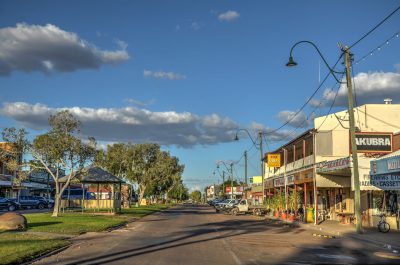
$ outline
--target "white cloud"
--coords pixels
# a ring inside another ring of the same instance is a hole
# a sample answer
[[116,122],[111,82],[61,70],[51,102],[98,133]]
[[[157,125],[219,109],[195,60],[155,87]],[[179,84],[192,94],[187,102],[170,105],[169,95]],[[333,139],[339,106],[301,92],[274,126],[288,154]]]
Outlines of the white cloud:
[[0,75],[8,75],[14,71],[32,72],[37,71],[45,73],[58,72],[70,72],[82,69],[96,69],[105,64],[111,64],[120,63],[129,59],[129,55],[125,49],[127,45],[123,41],[118,41],[119,49],[114,51],[106,50],[101,50],[93,45],[82,39],[75,33],[65,31],[53,25],[49,24],[44,26],[36,25],[29,25],[22,22],[14,27],[0,28]]
[[[283,129],[276,131],[272,128],[266,127],[264,125],[254,122],[252,122],[249,127],[249,131],[251,132],[251,135],[255,140],[257,136],[258,138],[258,134],[261,130],[265,135],[265,140],[266,138],[267,142],[272,141],[277,141],[288,140],[289,138],[294,137],[292,131],[287,130]],[[242,135],[248,137],[247,133],[242,132]]]
[[151,105],[155,103],[155,99],[151,99],[151,100],[147,102],[143,102],[135,99],[130,98],[123,100],[129,103],[133,104],[140,107],[145,107]]
[[283,110],[285,111],[280,111],[278,114],[278,118],[282,123],[286,123],[289,125],[287,126],[304,128],[308,127],[313,119],[313,117],[308,118],[305,114],[305,113],[301,111],[296,115],[296,111]]
[[218,19],[222,22],[231,22],[239,18],[240,14],[236,11],[229,10],[228,12],[222,13],[218,15]]
[[203,25],[197,22],[192,22],[191,26],[190,27],[191,29],[196,31],[200,29],[200,27],[201,29]]
[[170,72],[158,71],[144,70],[143,75],[144,77],[149,78],[161,79],[176,80],[181,80],[186,79],[186,76],[178,73]]
[[395,63],[394,68],[395,68],[397,73],[400,73],[400,63],[396,64]]
[[177,112],[173,111],[159,112],[155,112],[130,106],[122,108],[100,108],[96,109],[92,108],[77,107],[65,108],[52,108],[42,104],[31,104],[23,102],[16,102],[12,103],[4,103],[0,111],[0,115],[13,119],[24,126],[31,129],[38,130],[42,130],[48,128],[48,117],[58,111],[67,109],[82,122],[83,126],[81,132],[83,137],[94,136],[98,141],[115,142],[119,141],[126,142],[130,141],[135,143],[146,142],[154,142],[164,145],[172,145],[184,147],[191,147],[195,145],[210,145],[219,143],[232,141],[238,126],[235,122],[227,118],[220,117],[216,114],[212,114],[207,116],[200,116],[187,112]]
[[[357,96],[357,102],[359,105],[367,103],[383,103],[383,99],[388,98],[392,98],[395,102],[400,100],[400,73],[388,72],[371,72],[367,73],[360,73],[355,76],[353,86]],[[340,88],[334,105],[347,106],[347,101],[348,95],[347,88],[346,84],[342,84]],[[323,98],[332,101],[334,98],[336,93],[331,90],[333,89],[326,89],[323,94]]]

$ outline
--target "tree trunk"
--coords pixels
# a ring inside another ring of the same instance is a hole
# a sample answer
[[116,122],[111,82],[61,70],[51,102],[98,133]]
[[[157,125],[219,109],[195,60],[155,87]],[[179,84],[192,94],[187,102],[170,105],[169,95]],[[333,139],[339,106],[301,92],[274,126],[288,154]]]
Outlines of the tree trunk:
[[54,205],[52,217],[58,217],[59,210],[61,205],[61,196],[59,187],[58,178],[55,182],[56,192],[54,199]]
[[146,188],[146,186],[144,185],[139,185],[140,192],[139,193],[139,206],[141,203],[142,199],[143,199]]

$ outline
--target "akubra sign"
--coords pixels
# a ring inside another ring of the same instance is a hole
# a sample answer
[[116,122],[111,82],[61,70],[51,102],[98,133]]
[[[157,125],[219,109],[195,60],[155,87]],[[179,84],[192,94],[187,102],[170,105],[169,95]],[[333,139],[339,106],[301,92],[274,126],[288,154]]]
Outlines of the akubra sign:
[[388,153],[392,152],[393,133],[373,133],[359,132],[355,134],[355,138],[357,147],[357,152],[360,153]]

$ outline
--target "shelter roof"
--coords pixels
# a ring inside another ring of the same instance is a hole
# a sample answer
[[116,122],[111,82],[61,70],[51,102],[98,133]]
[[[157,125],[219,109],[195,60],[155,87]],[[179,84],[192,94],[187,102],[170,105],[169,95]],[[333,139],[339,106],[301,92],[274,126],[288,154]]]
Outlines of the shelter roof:
[[[76,184],[76,182],[85,183],[124,183],[124,181],[115,176],[107,171],[106,171],[99,167],[92,167],[84,169],[77,173],[73,179]],[[66,177],[60,178],[59,182],[66,182],[68,178],[68,176],[64,176]]]

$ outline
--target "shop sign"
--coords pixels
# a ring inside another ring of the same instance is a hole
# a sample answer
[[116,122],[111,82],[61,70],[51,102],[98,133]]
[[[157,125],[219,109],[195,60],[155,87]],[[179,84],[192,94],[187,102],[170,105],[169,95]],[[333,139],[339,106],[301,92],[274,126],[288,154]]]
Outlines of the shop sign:
[[261,184],[262,182],[262,176],[252,176],[254,177],[250,177],[250,183],[253,184]]
[[350,166],[350,158],[348,157],[344,157],[346,158],[337,159],[337,160],[321,162],[322,163],[317,164],[317,170],[316,168],[317,173],[321,173],[335,171],[346,168],[349,168]]
[[385,190],[400,190],[400,174],[390,174],[386,175],[379,175],[371,176],[371,185],[380,189]]
[[294,182],[295,180],[295,184],[301,184],[311,182],[313,179],[313,173],[311,172],[307,173],[303,173],[295,175]]
[[396,174],[376,175],[372,175],[365,174],[360,181],[360,190],[400,190],[400,174]]
[[360,132],[355,134],[355,138],[357,147],[357,152],[360,153],[388,153],[392,152],[392,140],[393,136],[392,133],[368,133]]
[[286,181],[287,179],[286,184],[287,185],[293,185],[294,183],[294,179],[295,181],[294,175],[290,175],[286,177]]
[[281,165],[281,161],[280,157],[281,157],[279,153],[275,154],[268,154],[267,159],[268,163],[268,167],[280,167]]
[[[233,187],[233,194],[242,194],[243,192],[243,187],[241,186],[237,186],[239,187]],[[231,192],[231,187],[229,186],[226,187],[226,192],[227,194],[231,194],[232,190]]]
[[388,170],[400,170],[400,157],[396,158],[398,159],[392,159],[387,161],[387,166]]
[[285,178],[283,177],[275,179],[274,180],[274,187],[280,187],[285,186]]
[[371,175],[386,174],[395,173],[400,172],[400,157],[396,156],[396,157],[385,158],[377,160],[370,161]]

